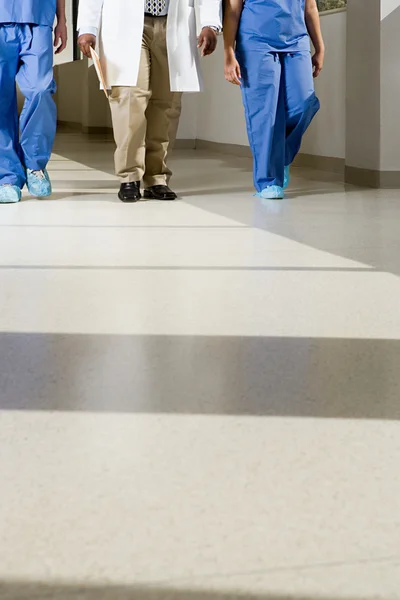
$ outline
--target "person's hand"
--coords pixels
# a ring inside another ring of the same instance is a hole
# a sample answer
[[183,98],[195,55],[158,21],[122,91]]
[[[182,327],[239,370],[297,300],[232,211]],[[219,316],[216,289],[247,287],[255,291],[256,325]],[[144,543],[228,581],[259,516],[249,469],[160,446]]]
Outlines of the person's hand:
[[78,40],[78,44],[81,51],[87,58],[91,58],[91,53],[90,48],[91,48],[95,49],[96,45],[96,36],[91,34],[84,34],[79,36]]
[[314,54],[312,58],[313,72],[313,77],[316,78],[318,77],[323,69],[324,61],[324,51],[319,51]]
[[57,24],[54,33],[54,46],[56,49],[55,54],[60,54],[66,48],[68,36],[67,35],[67,25],[65,19],[60,19]]
[[212,54],[215,50],[217,46],[217,33],[213,28],[209,27],[204,27],[202,30],[200,35],[198,39],[198,47],[202,49],[202,57],[207,56]]
[[234,52],[233,52],[225,56],[225,60],[224,69],[225,79],[232,84],[240,86],[241,84],[241,71],[239,63],[235,56]]

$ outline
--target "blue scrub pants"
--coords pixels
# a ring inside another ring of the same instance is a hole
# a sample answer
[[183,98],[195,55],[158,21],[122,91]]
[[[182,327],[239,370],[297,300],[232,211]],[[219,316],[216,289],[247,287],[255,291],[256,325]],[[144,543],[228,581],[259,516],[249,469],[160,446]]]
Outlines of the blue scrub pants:
[[[0,184],[12,184],[22,188],[26,181],[25,169],[40,170],[44,169],[49,161],[55,137],[57,116],[53,97],[56,87],[53,77],[53,44],[52,27],[20,24],[0,24]],[[25,102],[20,118],[18,116],[16,82],[25,98]]]
[[299,151],[303,136],[320,106],[314,90],[311,56],[309,52],[302,51],[289,53],[266,52],[259,50],[250,50],[239,48],[237,54],[242,73],[242,93],[249,140],[254,160],[254,182],[257,193],[272,185],[283,187],[284,177],[284,167],[290,165]]

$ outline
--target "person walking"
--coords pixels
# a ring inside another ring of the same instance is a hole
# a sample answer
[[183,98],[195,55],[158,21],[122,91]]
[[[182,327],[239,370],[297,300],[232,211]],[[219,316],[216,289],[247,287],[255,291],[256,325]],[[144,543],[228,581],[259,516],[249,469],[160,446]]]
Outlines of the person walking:
[[[53,76],[53,25],[57,15],[57,23],[54,34],[55,53],[60,53],[65,49],[67,42],[67,31],[65,11],[65,0],[0,0],[0,95],[1,99],[0,122],[0,203],[15,203],[21,199],[21,190],[26,184],[31,195],[38,197],[48,197],[52,190],[48,173],[46,169],[51,154],[55,136],[57,119],[56,108],[53,98],[56,88]],[[18,113],[16,83],[25,98],[25,102],[19,119]]]
[[[90,58],[92,48],[98,47],[107,87],[110,91],[110,102],[114,135],[116,144],[115,161],[115,171],[120,180],[119,199],[124,202],[136,202],[142,197],[141,184],[143,180],[145,199],[174,200],[177,195],[167,186],[172,173],[167,165],[167,158],[176,136],[181,108],[181,97],[183,92],[197,92],[203,90],[203,81],[200,68],[198,46],[202,51],[202,55],[206,56],[214,52],[217,44],[217,35],[222,26],[222,0],[80,0],[78,21],[79,44],[83,54]],[[196,6],[200,17],[200,36],[197,40]]]
[[[241,87],[248,134],[254,162],[254,184],[258,195],[267,199],[282,199],[290,178],[290,166],[300,149],[303,136],[320,107],[314,88],[313,78],[318,77],[323,67],[325,50],[321,31],[319,14],[316,0],[226,0],[224,27],[225,61],[225,77],[228,81]],[[312,57],[310,51],[310,38],[316,51]]]

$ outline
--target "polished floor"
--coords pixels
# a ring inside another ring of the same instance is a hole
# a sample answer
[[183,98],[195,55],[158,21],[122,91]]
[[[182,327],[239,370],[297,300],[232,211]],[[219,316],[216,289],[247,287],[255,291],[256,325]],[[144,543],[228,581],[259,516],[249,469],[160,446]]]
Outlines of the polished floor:
[[264,202],[252,197],[249,160],[190,151],[175,153],[177,203],[143,202],[129,206],[118,202],[112,168],[112,145],[107,139],[60,135],[50,169],[55,191],[52,200],[36,201],[25,196],[22,204],[0,207],[0,600],[396,600],[400,595],[400,191],[361,190],[344,186],[334,177],[296,169],[286,201]]

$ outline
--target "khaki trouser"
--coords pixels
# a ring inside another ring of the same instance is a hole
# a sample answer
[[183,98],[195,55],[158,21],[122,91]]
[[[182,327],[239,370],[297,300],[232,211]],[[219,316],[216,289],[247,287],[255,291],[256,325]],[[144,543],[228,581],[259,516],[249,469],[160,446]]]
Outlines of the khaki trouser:
[[114,135],[117,147],[115,155],[115,172],[122,182],[134,182],[143,180],[145,187],[167,184],[172,173],[167,166],[167,156],[175,141],[181,110],[181,93],[171,92],[170,87],[166,37],[167,17],[150,18],[146,16],[144,28],[138,83],[136,87],[113,87],[110,98]]

